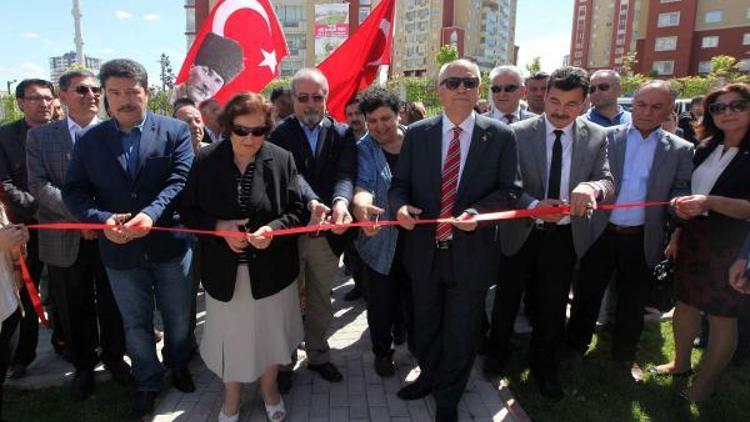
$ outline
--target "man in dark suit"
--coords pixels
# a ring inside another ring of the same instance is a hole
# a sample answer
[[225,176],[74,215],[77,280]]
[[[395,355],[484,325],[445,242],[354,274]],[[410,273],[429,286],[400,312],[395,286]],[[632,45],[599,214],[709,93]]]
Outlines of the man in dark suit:
[[91,128],[76,142],[63,189],[64,202],[74,217],[82,222],[103,223],[110,226],[99,239],[99,247],[115,298],[123,319],[128,353],[133,362],[133,371],[138,387],[138,392],[130,417],[140,418],[151,412],[162,383],[163,369],[157,358],[154,339],[153,316],[155,302],[161,312],[165,327],[165,361],[171,369],[174,386],[185,393],[195,391],[188,365],[188,338],[192,292],[189,274],[193,236],[164,232],[150,232],[151,226],[168,227],[180,226],[176,199],[184,187],[194,156],[189,130],[186,124],[174,119],[157,116],[147,112],[148,78],[143,66],[131,60],[117,59],[103,64],[100,73],[100,79],[108,100],[112,119]]
[[[270,135],[270,141],[292,153],[296,162],[303,199],[310,216],[309,224],[316,225],[327,219],[336,224],[352,222],[348,208],[353,196],[353,181],[356,174],[356,151],[354,142],[346,134],[347,127],[336,122],[326,115],[326,100],[328,93],[328,83],[321,71],[306,68],[297,72],[291,82],[294,113],[279,124]],[[339,260],[349,236],[342,236],[344,229],[327,232],[323,235],[303,236],[299,238],[300,276],[304,282],[305,300],[305,347],[309,368],[329,382],[338,382],[342,380],[342,375],[330,360],[330,351],[326,337],[326,332],[332,318],[332,307],[330,298],[331,286],[338,269]],[[279,373],[279,388],[283,393],[291,387],[291,371],[287,368]]]
[[533,331],[530,350],[531,371],[545,397],[554,400],[562,399],[563,393],[558,376],[558,348],[563,344],[566,305],[577,255],[582,256],[590,245],[588,216],[598,202],[609,197],[613,191],[613,182],[607,157],[607,142],[605,129],[578,116],[583,109],[588,91],[588,77],[583,69],[565,66],[552,73],[549,80],[544,114],[512,125],[518,141],[521,170],[525,191],[518,204],[518,208],[544,208],[570,204],[571,216],[558,214],[531,219],[519,219],[499,224],[502,256],[502,275],[493,308],[491,346],[484,368],[486,376],[493,377],[502,373],[509,356],[513,323],[524,289],[528,289],[531,296]]
[[[51,295],[56,305],[57,313],[66,334],[68,354],[76,370],[72,385],[74,396],[80,399],[88,397],[94,390],[94,369],[100,359],[96,349],[102,347],[101,358],[117,382],[126,383],[130,380],[130,367],[123,360],[125,341],[123,326],[96,243],[96,232],[89,230],[44,230],[39,232],[39,259],[48,265]],[[84,130],[97,124],[101,89],[93,74],[87,71],[71,71],[61,76],[59,97],[68,110],[66,119],[35,128],[28,132],[27,149],[28,182],[30,191],[38,204],[37,216],[40,223],[54,223],[75,221],[63,203],[61,191],[76,137]]]
[[526,89],[521,72],[516,66],[507,65],[503,65],[494,68],[490,73],[490,93],[494,106],[492,110],[484,115],[509,124],[526,119],[537,115],[520,108],[520,99],[526,95]]
[[[657,207],[618,209],[608,212],[596,211],[592,219],[593,244],[581,260],[580,275],[576,290],[568,326],[567,345],[570,352],[581,356],[588,350],[605,287],[614,272],[618,297],[617,313],[614,328],[612,356],[637,383],[643,381],[643,374],[636,360],[636,350],[643,327],[643,310],[648,297],[651,279],[649,269],[662,260],[665,241],[665,224],[668,218],[666,205]],[[657,80],[644,85],[637,90],[633,103],[632,124],[617,127],[609,132],[608,154],[613,176],[618,182],[614,194],[607,202],[616,204],[661,201],[668,201],[675,197],[690,194],[693,149],[692,144],[660,128],[662,121],[671,114],[676,94],[667,82]]]
[[[35,217],[37,204],[28,187],[26,160],[26,142],[28,130],[48,123],[52,116],[52,101],[54,97],[54,89],[51,82],[39,79],[26,79],[17,85],[15,95],[19,106],[24,114],[23,118],[0,128],[0,182],[2,186],[2,197],[9,220],[13,223],[32,224],[36,222]],[[26,367],[35,360],[38,341],[38,318],[25,287],[20,291],[24,312],[20,324],[18,344],[8,372],[8,378],[20,378],[26,374]],[[43,266],[39,258],[39,233],[33,229],[26,247],[27,261],[32,278],[38,287]],[[62,334],[58,332],[53,338],[53,346]],[[53,318],[53,324],[57,325]]]
[[[405,233],[403,262],[413,284],[416,345],[421,373],[417,381],[401,389],[397,395],[404,400],[419,399],[431,393],[437,404],[436,421],[456,421],[458,404],[468,379],[477,352],[480,324],[480,306],[488,287],[496,275],[495,223],[478,223],[474,216],[480,212],[496,211],[513,207],[522,192],[519,173],[515,138],[507,126],[473,112],[473,107],[479,97],[480,73],[476,64],[465,60],[457,60],[442,67],[438,79],[438,95],[444,107],[444,114],[414,124],[408,128],[389,194],[389,201]],[[435,225],[414,225],[418,218],[439,218],[447,218],[452,222]]]

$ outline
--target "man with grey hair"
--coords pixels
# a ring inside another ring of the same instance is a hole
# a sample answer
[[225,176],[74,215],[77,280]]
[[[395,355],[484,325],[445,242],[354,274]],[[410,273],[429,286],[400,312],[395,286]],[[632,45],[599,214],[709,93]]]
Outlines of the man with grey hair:
[[491,71],[489,76],[491,81],[490,92],[494,107],[486,116],[496,119],[508,124],[535,116],[535,114],[523,110],[520,106],[520,99],[526,95],[526,89],[521,70],[515,66],[504,65],[496,67]]
[[605,69],[607,70],[597,70],[591,75],[590,96],[590,100],[592,105],[585,117],[589,120],[601,126],[607,127],[630,124],[631,119],[631,114],[617,103],[617,99],[622,95],[621,80],[619,73],[613,70]]
[[[665,223],[670,217],[667,206],[620,208],[609,212],[595,211],[591,225],[594,242],[580,262],[580,274],[567,331],[567,356],[578,360],[588,349],[605,288],[614,273],[618,302],[611,357],[637,382],[643,381],[643,373],[636,361],[637,346],[643,327],[643,311],[649,291],[649,270],[663,258],[663,247],[665,243]],[[658,80],[647,83],[638,89],[633,101],[632,122],[612,129],[609,133],[608,155],[613,176],[619,182],[612,197],[605,200],[605,204],[641,203],[648,201],[669,201],[675,197],[689,194],[692,169],[693,146],[688,142],[662,129],[660,124],[672,111],[676,93],[667,82]]]
[[[318,69],[306,68],[298,71],[290,82],[294,113],[279,124],[270,135],[270,141],[292,153],[296,161],[300,186],[311,226],[326,222],[341,224],[350,223],[352,218],[348,208],[353,196],[353,182],[356,175],[356,146],[347,135],[347,127],[336,122],[325,113],[329,87],[326,77]],[[301,236],[298,240],[300,260],[300,277],[304,280],[306,297],[305,330],[305,343],[309,369],[316,372],[329,382],[341,382],[342,375],[330,360],[330,350],[326,337],[327,329],[332,319],[331,286],[338,269],[339,260],[351,233],[344,234],[344,228],[330,231],[320,235]],[[279,389],[282,393],[289,391],[292,382],[290,370],[281,369],[278,377]]]

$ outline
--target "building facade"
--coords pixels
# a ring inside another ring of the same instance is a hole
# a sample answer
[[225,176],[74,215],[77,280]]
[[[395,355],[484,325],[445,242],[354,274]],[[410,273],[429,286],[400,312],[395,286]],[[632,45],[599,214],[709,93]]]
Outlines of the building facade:
[[[50,81],[56,84],[64,72],[69,68],[77,63],[75,50],[59,56],[51,57],[49,58],[50,70]],[[89,56],[85,56],[85,67],[95,74],[98,74],[102,61],[101,59]]]
[[750,71],[750,2],[746,0],[575,0],[570,56],[570,64],[590,69],[618,68],[622,65],[624,55],[632,51],[636,52],[634,71],[666,77],[677,77],[709,73],[711,58],[720,55],[729,55],[738,59],[743,70]]

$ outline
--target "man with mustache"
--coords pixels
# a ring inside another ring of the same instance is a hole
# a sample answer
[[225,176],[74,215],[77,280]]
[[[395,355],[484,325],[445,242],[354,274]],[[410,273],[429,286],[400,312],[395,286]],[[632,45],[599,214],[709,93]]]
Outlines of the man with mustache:
[[[328,221],[333,224],[349,223],[353,220],[348,208],[353,196],[353,182],[356,175],[356,151],[354,142],[346,135],[347,127],[336,122],[326,114],[326,102],[329,88],[326,77],[318,69],[304,68],[295,73],[290,85],[293,101],[294,113],[279,124],[270,135],[270,141],[292,153],[296,162],[303,199],[306,205],[310,225],[316,225]],[[331,286],[338,269],[339,260],[350,235],[342,236],[346,228],[299,237],[300,275],[305,284],[305,344],[309,369],[316,372],[324,379],[330,382],[339,382],[344,378],[330,359],[330,351],[326,336],[326,332],[332,318]],[[280,371],[278,377],[279,389],[283,394],[292,387],[291,369]]]
[[493,377],[501,374],[509,358],[513,324],[524,289],[528,288],[531,298],[533,331],[530,349],[531,372],[543,396],[554,401],[562,399],[564,395],[558,375],[559,358],[556,352],[562,344],[565,331],[565,311],[576,259],[584,254],[592,242],[589,232],[589,219],[598,202],[610,197],[614,189],[607,156],[607,136],[603,128],[579,116],[589,90],[589,81],[585,70],[574,67],[564,67],[552,72],[547,86],[544,115],[510,125],[517,137],[524,192],[517,204],[519,208],[545,208],[570,205],[570,215],[556,214],[533,218],[513,220],[499,224],[500,233],[502,281],[498,286],[493,311],[490,347],[484,369],[486,375]]
[[154,305],[158,306],[164,322],[165,336],[164,360],[171,370],[173,385],[182,392],[193,392],[195,388],[188,366],[189,347],[188,342],[192,293],[189,271],[191,263],[193,236],[180,233],[150,231],[152,227],[181,227],[176,209],[177,199],[184,187],[194,156],[189,129],[184,122],[146,112],[149,96],[147,72],[141,64],[127,59],[116,59],[103,64],[99,76],[109,103],[111,119],[90,129],[76,141],[63,188],[63,199],[71,214],[81,222],[110,225],[99,238],[99,248],[125,328],[127,351],[133,363],[133,372],[138,391],[130,415],[130,419],[140,419],[152,411],[162,384],[164,370],[156,355],[153,322]]

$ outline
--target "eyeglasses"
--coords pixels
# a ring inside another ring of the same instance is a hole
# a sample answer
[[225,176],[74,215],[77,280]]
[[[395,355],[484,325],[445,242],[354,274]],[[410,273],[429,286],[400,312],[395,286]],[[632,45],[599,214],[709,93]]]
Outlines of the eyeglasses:
[[83,85],[79,85],[73,89],[74,92],[82,96],[84,96],[90,92],[93,96],[97,96],[101,95],[102,90],[101,87],[95,86]]
[[602,84],[595,85],[591,85],[589,89],[589,90],[591,94],[595,93],[597,89],[603,92],[607,92],[610,88],[610,84],[608,83],[600,83]]
[[458,89],[459,85],[463,84],[466,89],[473,89],[478,87],[480,81],[479,78],[475,77],[459,78],[461,77],[449,77],[440,82],[440,85],[445,85],[448,89],[452,91]]
[[24,97],[23,99],[27,101],[36,102],[52,102],[55,98],[51,96],[47,96],[33,95],[35,96]]
[[750,107],[750,101],[743,99],[735,100],[727,104],[723,103],[713,103],[708,106],[708,111],[713,115],[719,115],[723,114],[729,110],[737,113],[747,111]]
[[232,132],[236,135],[241,137],[245,137],[251,134],[256,137],[264,136],[270,132],[270,127],[267,126],[249,127],[237,124],[232,124]]
[[311,99],[316,103],[322,103],[325,99],[326,98],[322,95],[317,94],[315,95],[302,94],[295,97],[301,103],[308,103]]
[[499,93],[503,92],[510,93],[516,92],[519,88],[520,86],[518,85],[510,84],[508,85],[492,85],[491,88],[492,93]]

